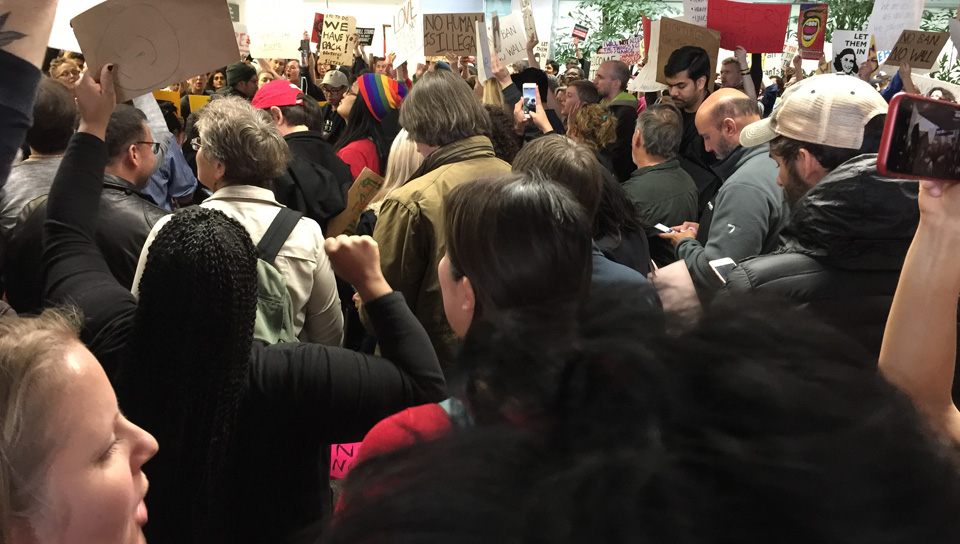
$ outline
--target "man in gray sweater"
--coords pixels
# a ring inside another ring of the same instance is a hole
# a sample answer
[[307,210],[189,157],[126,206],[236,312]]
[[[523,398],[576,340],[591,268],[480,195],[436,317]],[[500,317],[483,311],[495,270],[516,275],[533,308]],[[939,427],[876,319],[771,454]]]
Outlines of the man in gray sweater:
[[723,283],[711,269],[709,262],[728,257],[737,262],[745,258],[771,252],[778,247],[779,233],[788,218],[788,206],[777,183],[778,169],[775,161],[769,157],[769,145],[746,148],[739,146],[740,133],[747,125],[761,120],[756,102],[735,89],[722,89],[708,96],[697,113],[696,125],[707,150],[713,152],[721,161],[712,167],[724,183],[715,197],[709,204],[698,222],[687,222],[673,228],[679,232],[660,235],[675,244],[677,256],[686,262],[692,278],[701,295],[714,292],[723,287]]

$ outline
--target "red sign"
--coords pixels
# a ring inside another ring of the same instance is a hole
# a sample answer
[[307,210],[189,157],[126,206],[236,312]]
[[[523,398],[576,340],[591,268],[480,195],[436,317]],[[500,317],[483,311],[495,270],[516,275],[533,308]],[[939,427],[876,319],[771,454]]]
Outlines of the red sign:
[[650,48],[651,30],[651,20],[644,15],[642,15],[642,32],[644,43],[644,55],[649,57]]
[[581,39],[586,39],[588,32],[588,28],[584,26],[576,23],[571,36]]
[[818,60],[823,54],[827,16],[828,4],[801,4],[798,29],[797,33],[800,53],[803,59]]
[[726,0],[710,0],[708,4],[707,17],[707,27],[721,32],[721,47],[733,51],[739,46],[744,47],[747,53],[782,53],[791,9],[791,4],[755,4]]
[[319,43],[323,31],[322,27],[324,18],[324,14],[320,13],[316,13],[312,31],[311,42],[314,43]]

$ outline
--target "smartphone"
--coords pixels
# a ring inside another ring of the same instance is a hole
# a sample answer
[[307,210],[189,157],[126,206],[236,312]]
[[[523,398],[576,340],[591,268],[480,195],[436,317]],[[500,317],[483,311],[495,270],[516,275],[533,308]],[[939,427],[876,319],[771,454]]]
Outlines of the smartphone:
[[653,227],[660,231],[666,233],[673,233],[678,232],[673,229],[662,224],[663,223],[658,223]]
[[951,182],[960,182],[960,127],[960,105],[915,95],[900,94],[894,97],[890,104],[880,145],[877,168],[881,175],[897,178],[929,180]]
[[719,279],[725,284],[726,284],[731,271],[737,266],[736,262],[730,258],[722,258],[708,262],[711,268]]
[[525,117],[529,118],[529,113],[532,111],[536,111],[537,97],[537,91],[536,84],[532,83],[524,83],[522,91],[522,107]]

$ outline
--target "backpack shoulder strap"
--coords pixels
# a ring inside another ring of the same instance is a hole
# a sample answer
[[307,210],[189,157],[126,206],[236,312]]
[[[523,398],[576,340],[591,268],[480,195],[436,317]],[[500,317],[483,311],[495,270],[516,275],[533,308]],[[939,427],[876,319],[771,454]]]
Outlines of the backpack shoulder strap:
[[280,212],[271,224],[257,245],[257,249],[259,254],[259,258],[272,265],[281,248],[296,226],[303,214],[290,209],[291,208],[282,207]]

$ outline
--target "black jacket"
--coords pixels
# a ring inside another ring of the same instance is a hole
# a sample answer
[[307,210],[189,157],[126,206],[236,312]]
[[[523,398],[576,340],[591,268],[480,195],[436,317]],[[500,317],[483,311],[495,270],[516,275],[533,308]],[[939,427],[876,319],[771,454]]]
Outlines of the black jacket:
[[284,137],[291,151],[291,158],[284,173],[273,181],[273,191],[277,201],[292,209],[302,212],[308,217],[317,221],[324,230],[329,220],[346,209],[347,193],[353,182],[349,166],[336,156],[332,146],[323,140],[320,133],[312,131],[290,133]]
[[878,356],[885,325],[905,257],[919,222],[918,182],[882,178],[876,170],[876,155],[865,154],[846,162],[831,172],[793,207],[788,224],[781,233],[783,243],[775,253],[744,260],[732,272],[720,297],[753,293],[785,297],[809,309],[859,342]]
[[[97,218],[95,241],[114,278],[125,288],[131,289],[141,251],[147,237],[156,222],[168,212],[152,203],[149,198],[138,193],[131,184],[115,176],[105,174],[100,202],[100,212]],[[47,197],[43,196],[30,203],[25,209],[16,227],[12,232],[4,267],[5,284],[9,303],[20,313],[35,312],[41,308],[42,284],[40,265],[43,225],[47,215]]]

